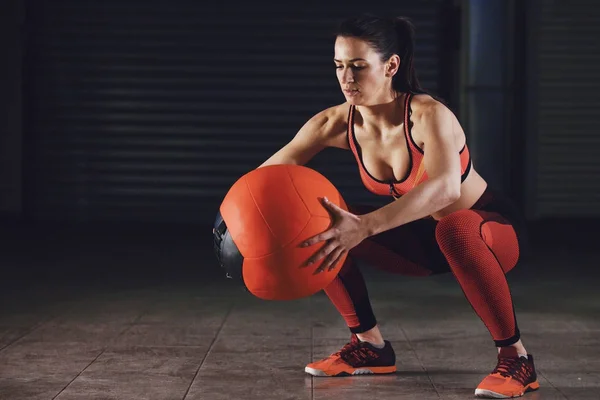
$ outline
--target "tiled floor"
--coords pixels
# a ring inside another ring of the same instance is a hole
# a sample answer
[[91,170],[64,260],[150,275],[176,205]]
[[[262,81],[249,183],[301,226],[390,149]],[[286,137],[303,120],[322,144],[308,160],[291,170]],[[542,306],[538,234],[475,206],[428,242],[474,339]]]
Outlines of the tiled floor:
[[[492,340],[451,276],[429,278],[408,278],[388,275],[365,269],[373,304],[384,335],[396,349],[398,371],[395,375],[340,378],[313,378],[304,374],[304,364],[332,353],[350,338],[343,321],[324,295],[288,302],[268,302],[251,297],[219,274],[209,250],[199,250],[192,239],[116,238],[64,234],[32,238],[27,248],[7,248],[0,257],[4,271],[14,271],[2,283],[0,318],[0,399],[70,400],[75,399],[185,399],[190,400],[251,399],[262,400],[321,399],[472,399],[475,386],[495,365],[495,351]],[[526,395],[524,399],[600,399],[600,292],[596,249],[571,251],[557,248],[537,252],[536,258],[509,276],[524,344],[536,358],[541,390]]]

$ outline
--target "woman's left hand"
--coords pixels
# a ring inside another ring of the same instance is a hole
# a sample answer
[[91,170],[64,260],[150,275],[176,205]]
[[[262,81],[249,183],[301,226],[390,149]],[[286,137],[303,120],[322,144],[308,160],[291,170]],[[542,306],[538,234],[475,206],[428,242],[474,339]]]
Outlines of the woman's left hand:
[[308,259],[306,266],[310,265],[325,257],[327,257],[315,272],[315,274],[322,272],[327,268],[329,272],[334,269],[338,261],[353,248],[363,241],[368,236],[359,216],[344,210],[324,197],[321,202],[331,215],[333,222],[333,226],[324,232],[308,239],[300,245],[306,247],[324,241],[328,241],[325,246]]

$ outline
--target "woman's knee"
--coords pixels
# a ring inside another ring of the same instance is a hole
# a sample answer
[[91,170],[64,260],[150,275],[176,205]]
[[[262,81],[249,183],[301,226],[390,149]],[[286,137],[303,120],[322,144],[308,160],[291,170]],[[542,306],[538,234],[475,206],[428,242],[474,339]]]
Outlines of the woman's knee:
[[452,250],[465,251],[469,245],[474,240],[481,240],[481,227],[483,220],[481,216],[471,210],[460,210],[454,212],[438,221],[435,231],[436,240],[441,250],[445,253]]

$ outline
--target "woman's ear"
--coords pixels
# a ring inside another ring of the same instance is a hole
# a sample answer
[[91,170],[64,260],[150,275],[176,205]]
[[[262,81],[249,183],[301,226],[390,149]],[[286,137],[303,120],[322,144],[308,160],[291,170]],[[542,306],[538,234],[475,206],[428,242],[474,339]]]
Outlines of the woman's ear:
[[386,72],[385,72],[387,77],[390,77],[395,75],[399,69],[401,61],[399,56],[395,54],[390,57],[390,58],[386,64]]

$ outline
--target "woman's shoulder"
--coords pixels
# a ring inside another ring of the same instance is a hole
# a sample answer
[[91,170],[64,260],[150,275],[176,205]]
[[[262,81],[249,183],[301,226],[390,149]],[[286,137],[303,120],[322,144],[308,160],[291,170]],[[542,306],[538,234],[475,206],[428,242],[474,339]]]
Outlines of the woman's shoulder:
[[411,118],[413,122],[419,121],[423,122],[438,118],[447,119],[445,118],[455,119],[456,117],[451,109],[441,100],[429,94],[423,93],[418,94],[413,94],[410,100]]
[[347,124],[349,114],[350,110],[350,104],[347,102],[331,106],[317,113],[313,118],[321,119],[322,121],[326,121],[332,124],[341,124],[339,123]]
[[427,112],[436,111],[441,112],[445,111],[452,112],[448,106],[440,99],[430,94],[424,93],[411,94],[410,105],[413,112]]
[[337,105],[331,106],[316,113],[308,120],[302,130],[313,132],[321,137],[321,140],[329,146],[347,148],[346,135],[348,124],[348,118],[350,107],[349,103],[343,103]]
[[465,136],[461,125],[453,111],[443,102],[428,94],[416,94],[411,102],[411,107],[412,111],[411,120],[414,123],[413,136],[416,142],[421,146],[426,146],[426,142],[431,138],[434,131],[440,134],[446,134],[454,136],[459,149],[463,147],[465,142]]

